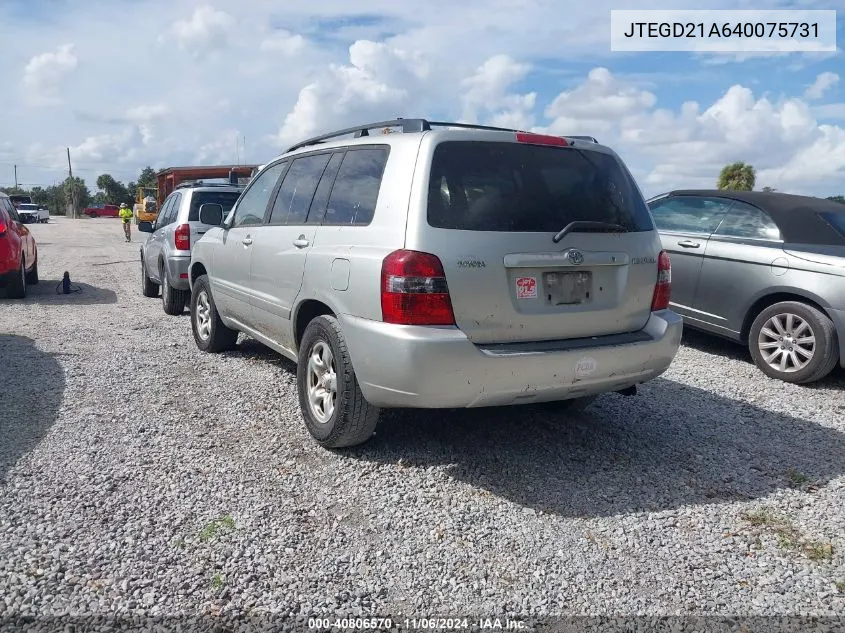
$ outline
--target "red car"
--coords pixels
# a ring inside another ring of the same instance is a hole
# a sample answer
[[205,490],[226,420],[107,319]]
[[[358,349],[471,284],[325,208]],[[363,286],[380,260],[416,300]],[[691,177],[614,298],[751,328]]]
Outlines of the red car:
[[0,287],[4,287],[8,298],[25,298],[28,284],[38,284],[38,269],[37,250],[35,240],[29,229],[21,222],[17,212],[8,195],[0,191]]
[[119,217],[119,206],[107,204],[101,207],[89,207],[84,209],[82,212],[92,218],[97,217]]

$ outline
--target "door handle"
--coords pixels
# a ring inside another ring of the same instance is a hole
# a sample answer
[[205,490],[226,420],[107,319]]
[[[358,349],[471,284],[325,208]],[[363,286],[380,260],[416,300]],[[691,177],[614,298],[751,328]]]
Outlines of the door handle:
[[253,242],[252,238],[248,236],[242,240],[242,243],[246,246],[248,246],[252,244]]
[[206,233],[208,231],[197,231],[197,234],[201,235]]
[[310,243],[304,234],[303,234],[293,241],[293,245],[298,248],[303,248],[308,247]]
[[700,247],[700,243],[689,240],[678,241],[678,245],[684,248],[698,248]]

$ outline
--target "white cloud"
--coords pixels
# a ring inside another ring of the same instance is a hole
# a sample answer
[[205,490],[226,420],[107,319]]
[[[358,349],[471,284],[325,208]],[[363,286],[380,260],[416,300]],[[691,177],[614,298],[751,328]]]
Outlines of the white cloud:
[[521,94],[509,92],[512,85],[524,79],[531,70],[531,64],[518,62],[507,55],[497,55],[488,59],[461,83],[463,110],[462,119],[467,122],[478,123],[481,117],[486,117],[485,122],[491,125],[524,129],[531,127],[534,121],[533,113],[537,96],[536,92]]
[[279,53],[284,56],[292,56],[303,51],[306,45],[306,39],[298,34],[293,34],[288,31],[279,31],[272,34],[261,41],[260,46],[260,50],[270,53]]
[[234,18],[226,12],[218,10],[208,5],[204,5],[196,8],[189,19],[178,20],[173,24],[171,31],[181,47],[197,54],[206,50],[223,48],[227,43],[230,31],[235,23]]
[[649,109],[656,103],[656,97],[652,93],[617,79],[607,68],[599,67],[590,71],[585,82],[570,90],[562,92],[545,108],[544,115],[552,121],[541,130],[553,134],[595,135],[609,131],[621,116],[635,114]]
[[48,104],[58,101],[58,95],[61,81],[78,66],[78,61],[73,44],[65,44],[58,47],[55,51],[42,53],[34,56],[30,59],[24,68],[23,79],[26,89],[26,95],[34,104]]
[[556,133],[582,133],[600,136],[599,140],[615,147],[641,176],[642,185],[652,193],[679,187],[713,187],[720,168],[726,163],[741,160],[757,167],[759,180],[782,190],[810,192],[845,176],[845,129],[829,125],[819,125],[809,105],[800,98],[785,98],[773,101],[765,97],[756,97],[750,89],[741,85],[731,86],[708,108],[690,100],[676,110],[656,108],[655,96],[618,79],[605,69],[594,69],[581,85],[558,96],[546,110],[548,116],[557,117],[549,127]]
[[815,80],[806,90],[804,94],[804,98],[813,100],[822,98],[827,91],[838,83],[841,78],[836,73],[830,72],[823,72],[817,76]]
[[285,118],[276,139],[282,146],[318,133],[358,123],[402,116],[409,108],[423,100],[420,90],[429,76],[429,66],[419,54],[391,47],[386,44],[367,41],[357,41],[349,49],[349,65],[331,65],[328,70],[302,89],[293,108]]

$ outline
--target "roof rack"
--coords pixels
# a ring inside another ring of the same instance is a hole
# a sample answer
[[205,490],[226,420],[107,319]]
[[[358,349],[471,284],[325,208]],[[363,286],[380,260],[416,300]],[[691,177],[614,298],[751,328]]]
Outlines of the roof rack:
[[[309,146],[316,145],[331,139],[352,134],[354,138],[358,138],[370,135],[369,131],[374,129],[385,128],[401,127],[403,133],[409,133],[429,131],[434,127],[449,127],[490,131],[523,132],[523,130],[464,123],[436,121],[431,121],[421,118],[414,118],[408,119],[399,118],[392,120],[378,122],[347,128],[305,140],[290,147],[285,153],[291,152]],[[590,136],[567,136],[567,138],[590,141],[594,143],[599,143],[596,139]]]
[[243,187],[244,185],[229,183],[231,182],[205,182],[201,181],[188,181],[177,184],[174,188],[174,190],[178,189],[208,187]]

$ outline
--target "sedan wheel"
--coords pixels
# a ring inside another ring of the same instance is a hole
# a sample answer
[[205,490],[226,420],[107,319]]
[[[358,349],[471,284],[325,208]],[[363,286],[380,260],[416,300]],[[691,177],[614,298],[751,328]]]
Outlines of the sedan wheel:
[[816,346],[816,337],[809,323],[797,315],[789,313],[785,313],[771,316],[760,331],[757,343],[762,356],[767,364],[779,372],[793,373],[806,367],[812,360],[815,354]]
[[751,326],[748,339],[749,349],[756,365],[768,376],[788,382],[803,384],[817,381],[825,377],[833,370],[839,359],[839,347],[836,329],[830,317],[814,306],[796,301],[787,301],[770,306],[758,314]]

